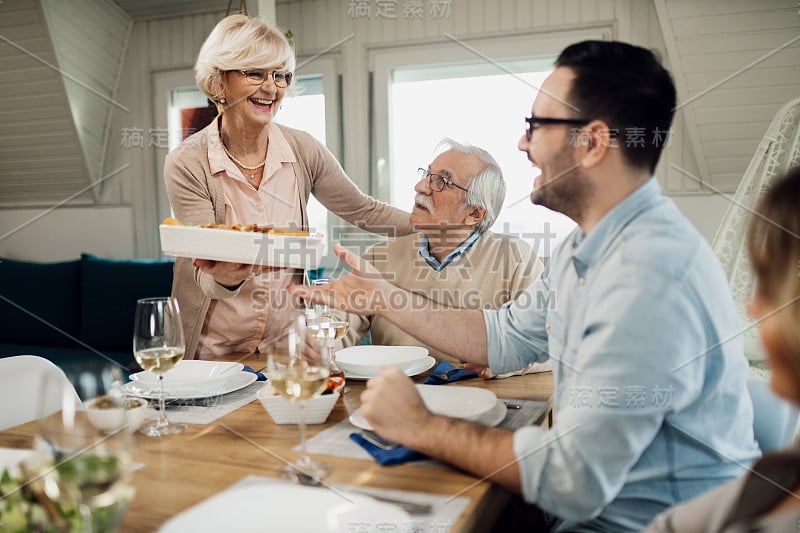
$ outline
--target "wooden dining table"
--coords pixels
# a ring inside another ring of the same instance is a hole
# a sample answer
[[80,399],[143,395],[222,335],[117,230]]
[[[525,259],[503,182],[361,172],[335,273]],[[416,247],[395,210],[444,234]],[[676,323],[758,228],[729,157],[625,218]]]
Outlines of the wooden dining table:
[[[132,475],[136,494],[122,523],[120,532],[148,532],[156,530],[170,518],[216,494],[250,475],[277,477],[278,468],[295,459],[298,453],[292,450],[298,443],[297,425],[276,425],[257,399],[208,425],[190,425],[181,433],[165,437],[148,437],[137,432],[134,461],[145,465]],[[505,489],[452,467],[433,468],[429,465],[414,463],[385,467],[374,461],[325,456],[323,460],[334,468],[325,482],[335,485],[374,487],[468,497],[469,503],[449,531],[459,532],[486,531],[494,523],[510,497]],[[550,371],[495,380],[470,379],[443,386],[468,386],[489,389],[500,398],[551,402],[554,382]],[[0,447],[31,448],[36,425],[32,422],[0,432]],[[311,437],[345,419],[348,414],[340,398],[325,424],[309,425],[307,435]],[[263,358],[241,361],[256,368],[263,366]],[[356,390],[364,387],[365,381],[348,381],[348,386]],[[548,417],[544,416],[534,423],[548,425]],[[417,376],[420,383],[425,376]]]

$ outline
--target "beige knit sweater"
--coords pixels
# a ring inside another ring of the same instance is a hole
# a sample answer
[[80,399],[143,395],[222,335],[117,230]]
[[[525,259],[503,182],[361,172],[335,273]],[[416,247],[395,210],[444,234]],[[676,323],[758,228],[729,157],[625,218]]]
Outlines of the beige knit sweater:
[[[496,309],[516,297],[533,281],[539,277],[543,269],[542,263],[534,255],[529,245],[520,239],[487,231],[463,254],[438,273],[419,255],[421,234],[410,235],[375,245],[363,256],[397,286],[449,307],[476,309]],[[351,327],[344,340],[344,346],[356,345],[367,330],[371,330],[372,345],[409,345],[426,346],[434,357],[452,362],[458,362],[458,354],[445,354],[426,345],[383,318],[371,316],[348,315]]]
[[[307,228],[308,222],[306,206],[309,194],[313,194],[327,209],[358,227],[377,233],[392,235],[405,235],[411,232],[408,213],[378,201],[362,192],[348,177],[331,153],[308,133],[278,125],[298,159],[293,165],[300,192],[303,228]],[[167,193],[176,218],[186,224],[200,224],[210,222],[225,223],[225,203],[220,176],[211,174],[208,158],[207,128],[190,137],[166,157],[164,174]],[[184,358],[191,359],[196,357],[197,344],[213,294],[216,290],[219,297],[230,297],[235,295],[216,284],[193,266],[191,258],[178,258],[175,263],[172,295],[178,299],[182,314],[187,344]]]

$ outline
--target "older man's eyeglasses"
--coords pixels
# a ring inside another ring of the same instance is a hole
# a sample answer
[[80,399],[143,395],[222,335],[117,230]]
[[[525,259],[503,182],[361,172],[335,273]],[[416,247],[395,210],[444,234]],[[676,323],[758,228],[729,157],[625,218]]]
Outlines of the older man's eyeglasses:
[[421,180],[427,178],[431,189],[436,192],[442,192],[445,186],[448,186],[456,188],[466,192],[469,192],[467,188],[460,186],[441,174],[429,172],[427,169],[422,168],[418,168],[418,179]]
[[269,73],[265,70],[255,69],[251,69],[247,70],[240,70],[240,72],[251,85],[262,85],[270,76],[277,87],[284,88],[288,87],[292,83],[293,73],[282,70],[276,70]]
[[530,141],[534,131],[538,127],[546,125],[559,124],[564,124],[578,126],[584,126],[592,120],[579,118],[575,119],[568,119],[539,117],[534,115],[525,118],[526,125],[526,137],[528,141]]

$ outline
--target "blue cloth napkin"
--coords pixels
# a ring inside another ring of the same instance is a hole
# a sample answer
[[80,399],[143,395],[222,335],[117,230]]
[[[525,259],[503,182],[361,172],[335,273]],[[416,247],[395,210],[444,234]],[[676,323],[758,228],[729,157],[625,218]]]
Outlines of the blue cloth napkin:
[[446,361],[441,361],[431,372],[424,383],[427,384],[443,384],[478,377],[478,374],[472,371],[462,368],[458,368]]
[[248,366],[243,366],[242,371],[248,372],[256,374],[257,378],[257,381],[266,381],[267,379],[266,375],[260,372],[257,372],[252,368]]
[[385,450],[369,442],[358,433],[353,433],[348,437],[363,448],[378,462],[384,466],[400,465],[409,462],[419,461],[428,459],[428,456],[404,446],[399,446],[391,450]]

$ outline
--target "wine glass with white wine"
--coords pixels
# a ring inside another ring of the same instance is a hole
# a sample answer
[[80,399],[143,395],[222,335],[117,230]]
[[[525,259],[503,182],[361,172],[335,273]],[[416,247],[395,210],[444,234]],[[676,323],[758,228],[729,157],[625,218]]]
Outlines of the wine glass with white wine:
[[306,402],[321,395],[327,386],[329,375],[329,360],[323,357],[320,361],[309,362],[302,354],[302,344],[304,337],[304,318],[300,316],[288,331],[289,352],[272,351],[268,354],[267,367],[270,384],[277,393],[297,405],[299,413],[298,425],[300,441],[300,454],[294,463],[286,465],[279,470],[280,476],[297,481],[301,478],[319,480],[325,477],[332,469],[329,465],[312,460],[308,454],[306,446],[304,410]]
[[185,424],[169,423],[166,412],[163,376],[184,358],[185,342],[178,303],[174,297],[143,298],[137,301],[134,326],[133,349],[136,360],[144,369],[158,375],[159,379],[159,405],[160,415],[158,420],[141,428],[141,432],[149,436],[163,436],[181,432],[186,428]]

